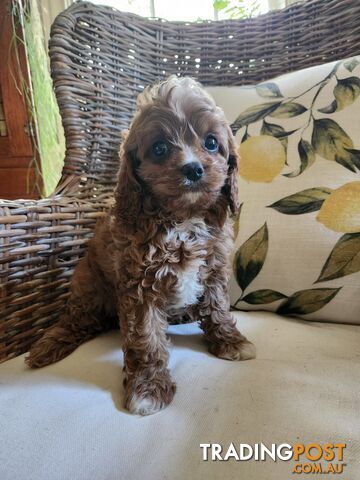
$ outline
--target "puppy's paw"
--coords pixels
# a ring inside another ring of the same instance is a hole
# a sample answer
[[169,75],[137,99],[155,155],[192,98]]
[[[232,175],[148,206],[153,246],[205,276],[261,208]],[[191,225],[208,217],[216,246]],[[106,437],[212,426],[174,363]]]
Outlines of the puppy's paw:
[[131,381],[126,381],[125,406],[131,413],[144,416],[156,413],[170,404],[174,396],[176,389],[176,385],[171,379],[168,373],[157,374],[152,380],[145,379],[144,372]]
[[162,409],[167,405],[160,400],[160,402],[155,396],[143,394],[145,396],[140,396],[134,393],[131,397],[126,406],[129,411],[133,414],[144,416],[149,415],[156,413]]
[[252,343],[247,340],[240,340],[235,343],[226,342],[224,341],[220,343],[212,343],[209,347],[209,351],[216,356],[223,359],[234,361],[245,360],[252,359],[256,357],[256,351],[255,347]]

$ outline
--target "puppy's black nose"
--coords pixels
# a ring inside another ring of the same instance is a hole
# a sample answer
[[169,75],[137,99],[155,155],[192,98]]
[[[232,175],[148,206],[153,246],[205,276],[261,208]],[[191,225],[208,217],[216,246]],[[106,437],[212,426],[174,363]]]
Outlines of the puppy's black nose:
[[184,176],[188,179],[195,182],[199,180],[200,180],[203,175],[204,171],[202,165],[198,162],[191,162],[184,165],[181,170]]

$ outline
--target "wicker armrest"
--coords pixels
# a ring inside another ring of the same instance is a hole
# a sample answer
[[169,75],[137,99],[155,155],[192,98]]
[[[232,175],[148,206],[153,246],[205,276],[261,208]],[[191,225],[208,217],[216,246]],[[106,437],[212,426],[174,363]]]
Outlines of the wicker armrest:
[[75,265],[84,253],[86,244],[91,236],[97,219],[102,216],[109,207],[111,196],[108,191],[96,196],[80,200],[78,196],[57,196],[39,201],[25,200],[14,201],[0,200],[0,310],[1,314],[0,331],[0,361],[14,357],[28,350],[30,344],[38,338],[42,330],[55,322],[64,308],[69,292],[69,281]]

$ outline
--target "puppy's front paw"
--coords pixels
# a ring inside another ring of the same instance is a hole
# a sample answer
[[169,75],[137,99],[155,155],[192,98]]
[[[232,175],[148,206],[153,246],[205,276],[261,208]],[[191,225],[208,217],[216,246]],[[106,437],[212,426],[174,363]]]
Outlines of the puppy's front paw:
[[155,374],[155,376],[151,375],[152,380],[149,380],[149,375],[143,372],[136,375],[136,377],[126,382],[125,401],[125,406],[131,413],[144,416],[154,414],[170,404],[174,396],[176,389],[176,385],[172,381],[168,372],[163,372]]
[[223,341],[220,343],[214,343],[210,344],[209,348],[209,352],[220,358],[228,360],[246,360],[251,359],[256,357],[256,351],[255,347],[252,343],[247,340],[240,340],[234,343]]

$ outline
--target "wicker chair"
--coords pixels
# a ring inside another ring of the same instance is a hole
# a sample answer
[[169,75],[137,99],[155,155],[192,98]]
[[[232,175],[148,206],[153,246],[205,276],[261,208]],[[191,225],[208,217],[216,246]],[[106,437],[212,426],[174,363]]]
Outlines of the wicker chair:
[[0,360],[6,360],[25,352],[42,331],[56,321],[64,308],[69,292],[69,281],[74,267],[83,254],[97,218],[108,208],[119,162],[118,157],[121,130],[127,127],[133,113],[136,97],[145,85],[170,74],[191,75],[206,85],[242,85],[262,81],[286,72],[358,54],[360,45],[360,2],[349,0],[309,0],[286,9],[244,21],[237,20],[199,23],[169,22],[157,19],[151,20],[89,3],[76,3],[57,17],[52,27],[50,45],[51,70],[66,136],[66,155],[61,187],[53,197],[37,201],[0,201]]

